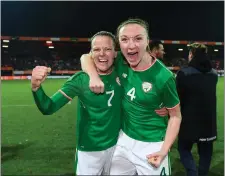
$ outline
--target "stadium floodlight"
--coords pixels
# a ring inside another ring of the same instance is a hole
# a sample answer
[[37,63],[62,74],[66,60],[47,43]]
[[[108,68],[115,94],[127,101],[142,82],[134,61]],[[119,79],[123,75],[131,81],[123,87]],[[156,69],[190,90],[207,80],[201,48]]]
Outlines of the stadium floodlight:
[[179,48],[178,51],[183,51],[183,49],[181,48]]
[[54,47],[55,46],[50,46],[47,48],[53,49]]
[[2,45],[3,48],[8,48],[8,45]]
[[9,43],[9,40],[3,40],[4,43]]
[[51,41],[46,41],[46,43],[51,44],[53,42]]
[[215,53],[216,52],[220,51],[218,49],[214,49]]

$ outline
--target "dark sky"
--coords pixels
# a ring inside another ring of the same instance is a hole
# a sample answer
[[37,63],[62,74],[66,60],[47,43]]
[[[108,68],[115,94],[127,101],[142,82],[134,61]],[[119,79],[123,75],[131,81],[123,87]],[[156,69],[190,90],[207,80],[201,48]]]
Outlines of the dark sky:
[[36,2],[32,1],[28,2],[7,2],[5,1],[0,3],[2,8],[1,17],[1,35],[14,36],[35,36],[58,37],[90,37],[95,33],[101,30],[106,30],[115,33],[116,29],[120,22],[129,18],[130,17],[139,17],[149,22],[150,26],[150,38],[165,40],[192,40],[215,41],[224,41],[224,2],[222,1],[176,2],[161,1],[157,2],[146,1],[138,2],[121,2],[117,1],[113,2],[80,2],[74,1],[62,2],[58,1],[52,2]]

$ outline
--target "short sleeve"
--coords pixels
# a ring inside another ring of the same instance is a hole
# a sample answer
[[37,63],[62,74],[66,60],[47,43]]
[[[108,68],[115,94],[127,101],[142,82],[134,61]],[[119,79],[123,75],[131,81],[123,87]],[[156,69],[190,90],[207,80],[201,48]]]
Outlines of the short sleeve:
[[164,86],[163,91],[163,102],[165,103],[163,103],[165,107],[169,109],[173,108],[180,103],[180,102],[177,91],[176,86],[175,78],[172,75],[167,81]]
[[83,83],[84,73],[78,72],[80,73],[77,73],[70,77],[65,83],[59,91],[65,96],[69,99],[72,100],[75,96],[79,96],[81,92]]
[[124,63],[124,58],[121,52],[122,51],[118,51],[117,56],[115,59],[114,63],[115,67],[119,67],[123,65],[122,64]]

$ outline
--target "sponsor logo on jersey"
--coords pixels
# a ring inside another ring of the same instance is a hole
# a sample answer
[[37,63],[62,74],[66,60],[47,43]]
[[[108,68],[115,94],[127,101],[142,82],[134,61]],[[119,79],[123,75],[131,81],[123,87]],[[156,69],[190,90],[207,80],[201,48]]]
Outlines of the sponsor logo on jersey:
[[126,65],[129,63],[124,59],[123,60],[123,64]]
[[126,75],[128,74],[124,73],[121,75],[125,78],[128,76]]
[[159,106],[159,108],[163,108],[163,101]]
[[142,84],[142,88],[145,93],[149,92],[152,88],[152,84],[148,82],[143,82]]
[[117,77],[116,80],[116,82],[119,84],[117,85],[121,85],[119,77]]

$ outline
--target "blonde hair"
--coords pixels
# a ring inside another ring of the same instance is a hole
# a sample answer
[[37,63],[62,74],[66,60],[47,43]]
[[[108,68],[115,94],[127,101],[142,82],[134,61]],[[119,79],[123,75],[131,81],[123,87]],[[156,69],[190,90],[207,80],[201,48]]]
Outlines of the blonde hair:
[[196,42],[191,44],[188,46],[189,52],[190,50],[193,54],[193,55],[197,52],[195,51],[199,52],[206,53],[208,52],[208,49],[206,45],[199,43]]

